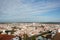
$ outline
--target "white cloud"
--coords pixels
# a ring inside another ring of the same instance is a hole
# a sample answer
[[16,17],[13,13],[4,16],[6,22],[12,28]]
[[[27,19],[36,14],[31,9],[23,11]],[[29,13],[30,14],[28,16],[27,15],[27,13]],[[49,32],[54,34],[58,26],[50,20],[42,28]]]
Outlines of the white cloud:
[[[33,17],[35,20],[36,21],[38,21],[38,20],[36,20],[37,18],[38,19],[38,18],[35,17],[37,16],[34,17],[33,15],[46,13],[47,12],[56,10],[56,8],[60,7],[60,2],[50,2],[44,3],[46,2],[41,2],[31,3],[35,1],[34,0],[29,2],[30,3],[25,3],[27,2],[26,0],[24,4],[24,0],[23,1],[21,0],[6,0],[2,2],[2,5],[0,4],[1,7],[0,8],[1,8],[0,11],[3,12],[2,17],[1,15],[0,19],[18,19],[16,20],[20,19],[18,20],[22,19],[26,19],[29,20],[27,19],[32,20]],[[40,17],[41,19],[46,18],[47,20],[47,17],[43,17],[42,15],[42,17],[40,16],[39,15],[39,21],[40,20]]]

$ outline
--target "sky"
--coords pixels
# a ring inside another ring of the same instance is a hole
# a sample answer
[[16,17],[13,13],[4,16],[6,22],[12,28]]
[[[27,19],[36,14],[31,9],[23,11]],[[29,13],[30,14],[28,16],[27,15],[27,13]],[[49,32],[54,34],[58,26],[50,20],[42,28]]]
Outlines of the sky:
[[0,22],[60,22],[60,0],[0,0]]

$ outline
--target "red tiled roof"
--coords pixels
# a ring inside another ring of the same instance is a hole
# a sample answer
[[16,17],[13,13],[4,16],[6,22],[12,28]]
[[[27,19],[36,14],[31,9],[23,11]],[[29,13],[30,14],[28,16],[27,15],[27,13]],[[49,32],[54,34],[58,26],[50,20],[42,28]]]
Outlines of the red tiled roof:
[[16,36],[4,34],[0,34],[0,40],[10,40]]
[[53,38],[52,40],[60,40],[60,33],[57,33]]

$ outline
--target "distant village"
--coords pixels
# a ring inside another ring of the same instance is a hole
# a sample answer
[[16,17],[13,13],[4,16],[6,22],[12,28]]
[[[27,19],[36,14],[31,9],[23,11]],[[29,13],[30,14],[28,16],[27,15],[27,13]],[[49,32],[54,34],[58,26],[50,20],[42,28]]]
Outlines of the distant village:
[[[58,33],[56,32],[60,32],[60,24],[47,24],[35,23],[5,23],[7,24],[3,23],[5,24],[0,24],[0,34],[4,34],[11,35],[17,36],[16,35],[21,37],[23,39],[24,38],[24,34],[25,34],[29,37],[31,37],[35,35],[38,35],[45,32],[52,31]],[[36,39],[37,39],[37,38],[36,37]]]

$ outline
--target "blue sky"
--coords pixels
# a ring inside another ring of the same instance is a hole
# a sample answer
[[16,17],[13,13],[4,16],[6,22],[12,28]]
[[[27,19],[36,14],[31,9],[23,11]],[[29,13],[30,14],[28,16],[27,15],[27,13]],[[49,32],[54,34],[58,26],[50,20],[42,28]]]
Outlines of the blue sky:
[[0,22],[60,22],[60,0],[0,0]]

